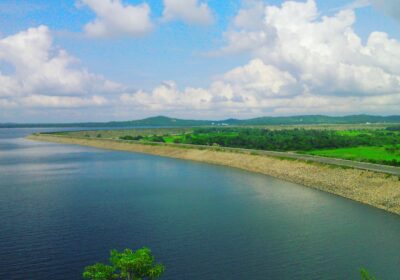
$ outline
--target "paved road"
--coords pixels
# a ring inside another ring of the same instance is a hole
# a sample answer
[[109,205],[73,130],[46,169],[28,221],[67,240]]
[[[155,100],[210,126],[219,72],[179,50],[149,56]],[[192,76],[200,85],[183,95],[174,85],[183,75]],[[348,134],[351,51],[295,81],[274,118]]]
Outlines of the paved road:
[[366,170],[384,173],[400,176],[400,168],[398,167],[383,165],[348,160],[332,158],[309,155],[305,155],[292,153],[265,151],[260,152],[265,155],[274,156],[282,156],[295,159],[311,161],[315,162],[335,165],[349,167]]
[[[299,154],[291,152],[285,152],[269,151],[246,149],[237,148],[219,147],[205,147],[208,149],[222,149],[234,152],[238,152],[251,153],[268,156],[288,158],[315,162],[334,165],[354,168],[389,174],[393,175],[400,176],[400,167],[396,167],[392,166],[375,164],[348,160],[316,156],[303,154]],[[172,146],[185,146],[191,148],[204,148],[204,146],[199,145],[177,144],[172,144]],[[170,143],[165,145],[171,145]]]

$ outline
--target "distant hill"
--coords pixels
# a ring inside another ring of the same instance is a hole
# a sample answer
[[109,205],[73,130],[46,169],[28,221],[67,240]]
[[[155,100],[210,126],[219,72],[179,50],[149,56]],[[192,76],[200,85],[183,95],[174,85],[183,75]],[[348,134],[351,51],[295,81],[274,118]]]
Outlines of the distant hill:
[[28,124],[8,123],[0,124],[0,128],[23,128],[46,127],[102,127],[106,128],[109,127],[151,127],[182,127],[199,126],[222,125],[285,125],[308,124],[351,124],[374,123],[400,123],[400,116],[384,116],[362,115],[355,115],[335,117],[320,115],[306,115],[302,116],[278,117],[262,117],[242,120],[236,119],[218,120],[214,121],[210,120],[191,120],[179,119],[162,116],[153,117],[140,120],[109,122],[77,123],[40,123]]
[[213,121],[199,120],[187,120],[171,118],[163,116],[158,116],[156,117],[152,117],[140,120],[124,121],[102,122],[71,123],[33,123],[29,124],[23,123],[6,123],[0,124],[0,128],[23,128],[46,127],[92,127],[90,128],[103,127],[105,128],[110,127],[147,127],[151,126],[158,127],[173,127],[196,126],[203,126],[212,125]]
[[251,119],[243,120],[234,120],[229,124],[246,125],[286,125],[293,124],[291,125],[300,124],[352,124],[375,123],[400,123],[400,116],[384,116],[362,115],[355,115],[335,117],[320,115],[305,115],[303,116],[279,117],[263,117]]
[[157,117],[152,117],[140,120],[136,120],[123,122],[114,122],[108,123],[113,125],[122,126],[199,126],[210,125],[214,122],[213,121],[201,120],[188,120],[172,118],[167,117],[163,116],[155,116]]

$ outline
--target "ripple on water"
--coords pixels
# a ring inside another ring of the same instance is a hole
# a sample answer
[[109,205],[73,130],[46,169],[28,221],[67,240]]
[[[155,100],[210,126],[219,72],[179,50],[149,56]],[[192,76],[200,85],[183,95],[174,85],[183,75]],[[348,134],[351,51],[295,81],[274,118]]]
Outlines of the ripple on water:
[[83,147],[33,142],[18,138],[35,130],[16,131],[13,139],[13,130],[8,130],[8,134],[0,130],[0,237],[0,279],[79,279],[84,266],[99,261],[107,261],[109,249],[137,248],[146,245],[152,248],[156,256],[167,265],[166,279],[358,279],[358,269],[362,266],[367,267],[382,279],[397,279],[400,274],[400,218],[394,215],[332,195],[265,176],[217,166],[131,153],[102,151]]

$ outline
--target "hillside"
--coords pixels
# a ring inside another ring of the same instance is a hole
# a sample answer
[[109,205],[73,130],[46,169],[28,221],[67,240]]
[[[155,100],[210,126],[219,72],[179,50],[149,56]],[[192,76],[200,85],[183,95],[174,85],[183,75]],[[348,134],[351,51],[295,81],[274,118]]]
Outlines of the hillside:
[[352,124],[375,123],[400,123],[400,116],[385,116],[363,115],[340,116],[336,117],[320,115],[306,115],[304,116],[274,117],[262,117],[242,120],[236,119],[231,119],[215,121],[211,120],[189,120],[173,118],[162,116],[152,117],[139,120],[125,121],[81,123],[7,123],[0,124],[0,128],[17,128],[50,127],[91,127],[95,128],[124,127],[183,127],[198,126],[221,125],[285,125],[308,124]]

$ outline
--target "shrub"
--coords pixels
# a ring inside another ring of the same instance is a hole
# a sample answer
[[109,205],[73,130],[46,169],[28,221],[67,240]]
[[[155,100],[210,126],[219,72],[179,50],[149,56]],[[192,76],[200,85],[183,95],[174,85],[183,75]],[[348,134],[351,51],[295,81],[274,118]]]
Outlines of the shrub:
[[165,267],[161,264],[155,263],[155,259],[150,249],[145,247],[135,251],[126,248],[123,252],[119,252],[116,250],[112,250],[110,254],[110,261],[111,265],[107,265],[100,263],[85,267],[82,278],[94,280],[103,280],[124,279],[128,280],[137,279],[158,279],[165,272]]

